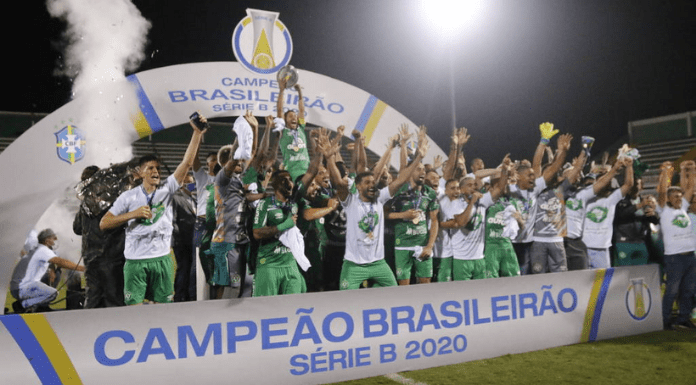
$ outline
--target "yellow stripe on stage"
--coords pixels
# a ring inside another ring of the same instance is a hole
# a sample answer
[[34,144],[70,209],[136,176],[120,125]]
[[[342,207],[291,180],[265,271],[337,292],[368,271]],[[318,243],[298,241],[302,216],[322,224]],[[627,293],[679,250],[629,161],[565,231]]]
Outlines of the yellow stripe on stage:
[[61,380],[62,384],[82,384],[81,380],[77,372],[59,339],[43,314],[24,314],[22,316],[25,322],[36,338],[46,354],[58,376]]
[[365,146],[369,146],[370,141],[379,122],[385,110],[386,110],[387,104],[380,100],[378,100],[367,122],[363,131],[363,135],[365,136]]
[[131,120],[140,138],[142,138],[151,135],[153,132],[145,116],[142,111],[138,111],[138,113],[131,115]]
[[606,269],[598,269],[596,272],[594,281],[583,324],[583,328],[580,342],[583,343],[588,342],[597,305],[599,295],[606,273]]

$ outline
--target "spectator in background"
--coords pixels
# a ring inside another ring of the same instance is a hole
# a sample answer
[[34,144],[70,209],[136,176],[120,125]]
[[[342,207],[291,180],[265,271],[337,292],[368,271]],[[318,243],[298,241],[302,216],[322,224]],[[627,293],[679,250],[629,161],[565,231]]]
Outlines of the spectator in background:
[[172,246],[177,264],[174,282],[174,302],[192,301],[196,299],[195,258],[195,249],[193,244],[194,238],[194,228],[196,221],[196,198],[193,194],[195,186],[193,175],[187,175],[181,188],[174,194],[172,199],[173,211],[173,223]]
[[50,263],[70,270],[85,271],[84,266],[76,264],[55,254],[58,249],[58,238],[52,229],[45,229],[38,234],[38,246],[30,253],[23,257],[14,269],[11,280],[10,289],[11,295],[21,302],[21,308],[14,310],[23,310],[27,312],[46,311],[51,310],[48,306],[56,297],[58,293],[56,289],[45,284],[40,281],[49,268]]
[[198,249],[198,257],[205,276],[206,282],[210,282],[214,267],[214,263],[211,256],[205,253],[210,248],[210,243],[214,229],[214,218],[211,224],[206,221],[206,210],[208,200],[214,190],[214,177],[221,168],[217,161],[217,152],[210,152],[206,157],[205,168],[201,163],[198,156],[194,156],[193,169],[193,174],[196,186],[196,221],[194,226],[193,247]]

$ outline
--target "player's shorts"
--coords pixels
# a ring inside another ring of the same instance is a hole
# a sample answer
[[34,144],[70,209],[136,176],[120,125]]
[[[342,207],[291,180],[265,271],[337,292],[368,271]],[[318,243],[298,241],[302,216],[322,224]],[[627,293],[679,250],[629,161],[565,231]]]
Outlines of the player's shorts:
[[397,283],[393,273],[384,259],[365,264],[359,264],[346,260],[343,261],[339,285],[339,290],[347,290],[358,289],[363,281],[370,280],[374,281],[373,287],[379,287],[396,286]]
[[164,256],[139,260],[126,260],[124,267],[124,299],[126,305],[133,305],[142,303],[146,299],[158,303],[165,303],[172,302],[174,291],[172,258],[170,254]]
[[262,265],[257,267],[253,278],[253,287],[252,292],[254,297],[282,295],[283,294],[292,294],[305,293],[307,290],[305,282],[303,277],[299,270],[298,266],[295,264],[287,267],[266,267]]
[[543,242],[533,241],[530,252],[530,274],[542,274],[548,272],[563,272],[568,271],[567,263],[567,259],[563,242]]
[[414,251],[410,250],[403,250],[395,249],[396,278],[398,280],[410,280],[412,268],[415,266],[415,274],[416,278],[431,278],[433,275],[433,261],[431,257],[424,261],[413,257]]
[[477,279],[481,279],[485,278],[485,262],[483,258],[479,259],[473,260],[465,260],[453,259],[452,265],[452,270],[453,280],[456,281]]
[[452,281],[452,272],[453,256],[443,258],[432,258],[433,262],[433,272],[434,282],[448,282]]
[[484,254],[484,259],[486,266],[485,274],[487,278],[507,277],[520,275],[520,270],[517,258],[513,247],[511,243],[492,243],[486,244]]

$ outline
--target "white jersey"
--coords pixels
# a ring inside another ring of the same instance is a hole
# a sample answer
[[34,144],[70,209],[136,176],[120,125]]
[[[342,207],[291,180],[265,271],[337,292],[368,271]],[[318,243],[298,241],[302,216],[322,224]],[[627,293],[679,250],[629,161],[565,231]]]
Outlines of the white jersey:
[[613,221],[615,216],[616,206],[624,197],[621,189],[617,189],[608,198],[600,198],[589,202],[587,206],[583,230],[583,241],[588,248],[603,249],[608,249],[611,245],[613,233]]
[[351,184],[349,190],[351,191],[344,202],[342,202],[346,216],[346,242],[345,259],[357,264],[365,264],[384,259],[384,205],[391,197],[388,186],[379,191],[379,195],[376,202],[365,202],[361,200],[359,194]]
[[[451,238],[451,245],[453,252],[454,259],[461,260],[475,260],[484,258],[485,234],[485,223],[486,209],[494,204],[490,192],[488,192],[478,201],[472,209],[469,222],[464,226],[454,231]],[[456,210],[460,213],[464,212],[469,205],[466,201],[459,199],[456,204],[451,207],[452,211]]]
[[129,220],[125,231],[126,237],[124,255],[126,259],[144,259],[160,257],[166,255],[170,252],[171,239],[173,227],[172,222],[173,218],[172,199],[173,194],[181,187],[173,175],[170,175],[163,186],[159,187],[152,193],[147,195],[142,185],[123,193],[117,198],[109,212],[116,216],[130,212],[140,207],[150,205],[153,217],[147,221],[133,219]]
[[205,216],[206,212],[206,208],[209,195],[209,191],[205,187],[209,185],[214,184],[215,177],[208,174],[202,166],[196,171],[193,173],[196,185],[197,199],[197,216]]
[[660,217],[660,227],[662,232],[664,247],[664,255],[673,255],[695,251],[692,229],[691,228],[691,220],[685,209],[690,205],[683,197],[681,209],[675,209],[667,204],[663,207],[657,206],[656,210]]
[[[439,258],[447,258],[452,257],[454,253],[451,244],[451,234],[457,230],[440,227],[439,234],[436,244],[438,244],[438,252],[432,256],[434,257]],[[459,211],[461,208],[461,204],[457,204],[462,201],[459,198],[452,202],[446,195],[438,201],[440,205],[439,218],[441,222],[447,221],[453,219],[456,214],[463,212],[463,210]]]
[[563,183],[567,194],[565,203],[566,207],[567,233],[568,238],[576,239],[582,237],[587,206],[587,202],[595,197],[594,190],[592,186],[587,187],[572,193],[568,192],[570,185],[564,185],[567,181]]
[[57,256],[54,251],[45,245],[39,243],[39,245],[28,258],[30,258],[27,265],[25,274],[19,285],[19,289],[20,289],[33,282],[39,282],[46,272],[49,265],[49,260]]

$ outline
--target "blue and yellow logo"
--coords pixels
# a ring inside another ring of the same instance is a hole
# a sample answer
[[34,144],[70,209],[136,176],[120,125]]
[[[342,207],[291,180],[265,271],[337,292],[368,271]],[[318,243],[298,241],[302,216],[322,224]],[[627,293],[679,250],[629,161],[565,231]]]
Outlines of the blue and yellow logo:
[[631,283],[626,292],[625,302],[627,311],[632,318],[638,321],[644,320],[650,313],[652,302],[651,292],[648,286],[641,277],[636,279],[631,279]]
[[57,132],[55,132],[57,154],[60,159],[70,164],[73,164],[83,158],[85,153],[86,145],[85,137],[79,129],[72,125],[67,125]]
[[278,18],[279,13],[253,9],[247,9],[247,16],[239,22],[234,31],[232,38],[232,46],[234,54],[240,64],[252,72],[263,74],[273,74],[289,63],[292,55],[293,45],[289,31]]

